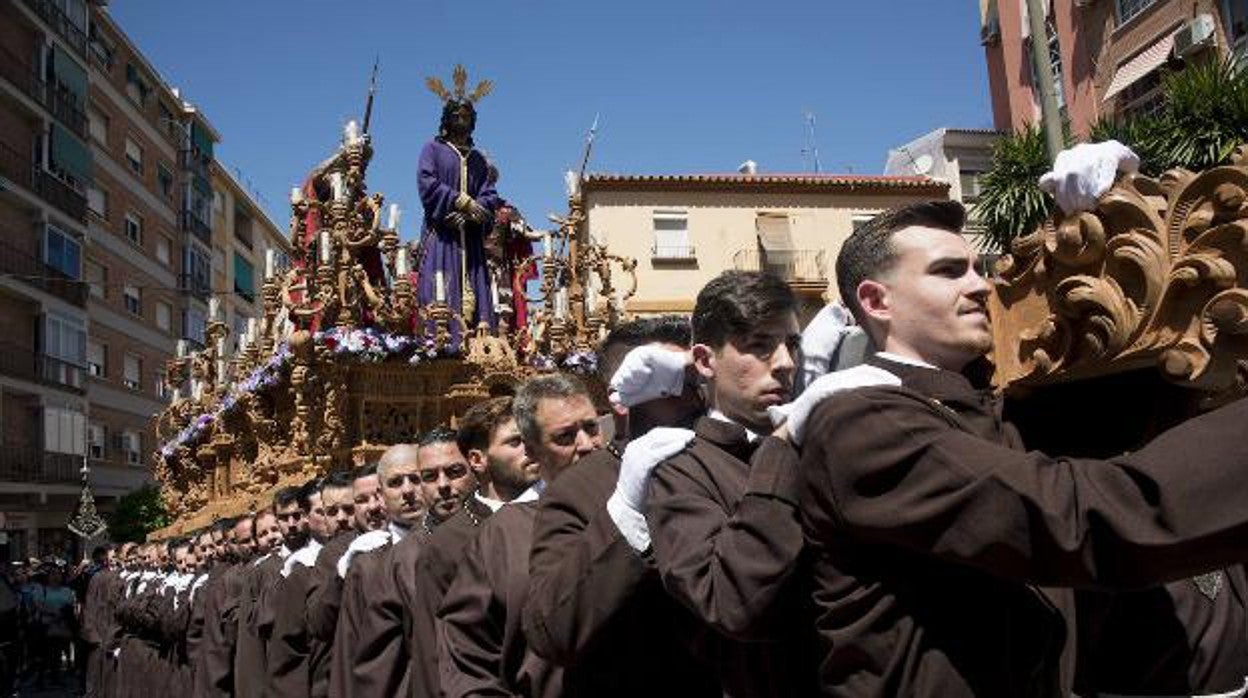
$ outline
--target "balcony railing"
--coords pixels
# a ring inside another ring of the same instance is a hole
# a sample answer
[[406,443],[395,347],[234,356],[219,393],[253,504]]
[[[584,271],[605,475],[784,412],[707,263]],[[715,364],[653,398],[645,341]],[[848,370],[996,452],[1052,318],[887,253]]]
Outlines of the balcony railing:
[[184,210],[181,214],[181,226],[183,230],[191,233],[207,246],[211,247],[212,227],[192,211]]
[[15,342],[0,342],[0,374],[26,381],[48,384],[82,394],[85,372],[84,367],[39,353],[31,348]]
[[826,253],[822,250],[796,250],[769,253],[758,249],[739,250],[734,256],[734,267],[739,270],[752,271],[765,271],[774,274],[787,282],[827,282],[827,276],[825,259]]
[[196,148],[184,149],[179,151],[179,162],[182,168],[199,174],[206,177],[208,172],[208,168],[212,158]]
[[211,294],[211,283],[206,279],[189,274],[181,274],[179,277],[179,285],[180,289],[197,297],[201,300],[206,300]]
[[46,264],[38,258],[4,241],[0,241],[0,273],[37,288],[79,307],[85,307],[89,289],[87,284],[67,276],[58,270]]
[[696,261],[696,251],[694,246],[690,245],[656,245],[652,246],[651,256],[653,261],[673,261],[677,262]]
[[39,165],[4,143],[0,142],[0,175],[27,189],[75,220],[85,222],[87,207],[86,198],[55,177],[43,170]]
[[5,47],[0,46],[0,76],[12,84],[21,92],[42,106],[64,125],[82,138],[87,138],[87,118],[80,99],[70,91],[59,86],[49,84],[42,79],[29,60],[24,60]]
[[76,483],[81,480],[82,457],[70,454],[52,453],[36,447],[15,447],[7,445],[0,448],[0,481],[35,483]]
[[49,0],[22,0],[24,4],[33,10],[58,35],[84,58],[87,54],[87,37],[84,31],[76,26],[67,15]]
[[0,142],[0,175],[16,184],[28,190],[34,190],[31,181],[33,171],[30,157],[23,155],[7,144]]

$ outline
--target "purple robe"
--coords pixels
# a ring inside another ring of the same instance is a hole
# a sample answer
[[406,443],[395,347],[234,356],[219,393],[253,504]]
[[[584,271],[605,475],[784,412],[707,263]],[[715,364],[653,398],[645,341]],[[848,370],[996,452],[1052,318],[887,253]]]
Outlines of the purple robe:
[[[461,308],[461,248],[460,231],[444,223],[445,217],[456,210],[454,204],[460,190],[460,158],[453,147],[441,141],[435,140],[426,143],[420,155],[418,187],[425,214],[421,242],[421,256],[417,286],[418,302],[425,306],[435,300],[435,271],[443,271],[446,301],[452,312],[458,314]],[[493,329],[495,321],[488,270],[485,262],[483,226],[468,222],[466,237],[468,276],[476,296],[475,316],[464,320],[470,330],[483,320]],[[467,154],[467,193],[492,214],[500,205],[500,198],[489,178],[487,161],[479,151],[472,149]],[[457,327],[452,322],[452,342],[457,345],[459,340]]]

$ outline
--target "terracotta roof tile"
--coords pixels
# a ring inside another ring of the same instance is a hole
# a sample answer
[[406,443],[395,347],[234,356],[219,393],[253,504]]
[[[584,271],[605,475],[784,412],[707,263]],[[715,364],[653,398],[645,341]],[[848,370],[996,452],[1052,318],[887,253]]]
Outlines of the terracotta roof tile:
[[944,190],[949,188],[949,183],[922,176],[906,176],[839,174],[789,173],[765,173],[751,174],[729,173],[659,174],[619,174],[591,173],[586,176],[585,185],[586,189],[611,189],[633,187],[646,189],[661,188],[720,188],[726,185],[765,188],[846,188],[921,189]]

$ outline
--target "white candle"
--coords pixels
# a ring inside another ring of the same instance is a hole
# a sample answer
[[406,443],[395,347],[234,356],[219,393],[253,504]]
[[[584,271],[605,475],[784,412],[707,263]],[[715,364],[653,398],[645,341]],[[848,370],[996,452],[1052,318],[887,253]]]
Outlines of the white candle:
[[330,174],[330,181],[332,194],[334,201],[345,199],[347,195],[345,179],[342,173],[335,172]]
[[397,277],[406,277],[409,271],[408,266],[408,249],[404,246],[402,246],[397,250],[395,266],[395,272]]
[[219,359],[216,363],[216,381],[218,385],[223,385],[226,379],[228,368],[228,362],[224,359]]
[[547,232],[543,233],[544,255],[547,259],[553,258],[553,248],[551,233]]
[[276,250],[271,249],[267,249],[265,253],[265,268],[264,272],[266,280],[273,278],[276,272],[277,254]]
[[591,314],[595,312],[598,301],[598,295],[596,290],[591,283],[586,285],[585,290],[585,299],[586,313]]
[[567,314],[567,288],[561,288],[556,291],[555,298],[555,315],[557,319],[565,319]]
[[202,398],[203,390],[203,385],[201,381],[196,380],[192,380],[191,385],[191,392],[193,400],[199,400]]
[[209,316],[210,320],[216,321],[220,320],[220,303],[219,299],[215,297],[211,297],[208,302]]
[[579,191],[579,175],[573,171],[569,170],[564,173],[566,194],[570,197],[576,196]]
[[258,322],[256,318],[248,318],[246,325],[246,332],[245,336],[248,342],[254,341],[258,335]]
[[172,401],[175,402],[179,401],[181,398],[181,389],[178,387],[174,387],[172,390]]
[[437,270],[435,273],[435,301],[443,304],[446,300],[446,292],[444,274],[442,270]]
[[388,220],[387,229],[397,232],[401,214],[398,205],[395,203],[391,203],[388,212]]
[[180,339],[177,343],[176,353],[176,357],[180,359],[185,358],[187,354],[188,348],[188,342],[184,339]]
[[360,128],[358,122],[352,118],[345,124],[344,131],[344,143],[349,146],[356,144],[360,139]]
[[327,229],[323,229],[320,233],[319,238],[319,245],[320,261],[324,264],[329,264],[331,261],[331,242],[330,233]]
[[491,287],[492,305],[496,310],[500,305],[499,291],[497,282],[492,280],[491,283]]
[[291,188],[290,195],[290,201],[292,205],[296,205],[302,202],[304,198],[301,187],[295,186]]

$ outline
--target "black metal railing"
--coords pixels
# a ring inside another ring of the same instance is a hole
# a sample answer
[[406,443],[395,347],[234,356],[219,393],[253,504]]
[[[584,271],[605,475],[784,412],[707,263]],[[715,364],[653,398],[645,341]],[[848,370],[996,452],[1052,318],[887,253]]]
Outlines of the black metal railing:
[[86,372],[86,367],[47,355],[37,354],[36,358],[38,375],[41,381],[78,392],[83,392]]
[[[89,290],[88,285],[80,280],[74,279],[47,264],[37,257],[5,241],[0,241],[0,273],[42,290],[78,307],[85,307]],[[8,237],[10,232],[0,228],[0,232]]]
[[212,248],[212,226],[208,225],[207,221],[201,220],[199,216],[195,215],[195,211],[182,211],[182,229],[198,238],[200,242]]
[[0,76],[12,84],[21,92],[42,106],[59,121],[76,134],[85,139],[87,135],[87,118],[80,97],[61,85],[50,84],[43,79],[30,60],[25,60],[5,47],[0,46]]
[[202,277],[190,274],[181,274],[179,277],[179,288],[183,291],[195,296],[202,300],[206,300],[211,294],[211,285],[209,280]]
[[21,380],[52,385],[78,393],[84,392],[85,367],[42,354],[30,347],[14,342],[5,341],[0,343],[0,374]]
[[213,157],[204,153],[197,148],[184,149],[179,151],[179,163],[182,168],[201,175],[206,178],[208,173],[208,168]]
[[36,164],[32,164],[32,180],[34,192],[41,198],[78,222],[86,222],[87,202],[85,196],[76,191],[56,177],[42,169]]
[[652,246],[651,256],[653,260],[660,261],[691,261],[696,260],[696,248],[692,245],[656,245]]
[[85,32],[74,24],[70,18],[58,7],[49,0],[23,0],[24,4],[33,10],[51,29],[84,58],[87,54],[87,36]]
[[31,177],[33,172],[30,157],[21,153],[7,144],[0,142],[0,175],[25,189],[32,190]]
[[40,448],[5,445],[0,448],[0,481],[39,483],[78,483],[81,478],[82,457],[69,454],[47,452]]
[[768,252],[758,249],[739,250],[734,256],[734,267],[739,270],[752,271],[765,271],[776,275],[787,282],[827,281],[827,275],[825,259],[826,253],[822,250],[793,250],[777,252]]

